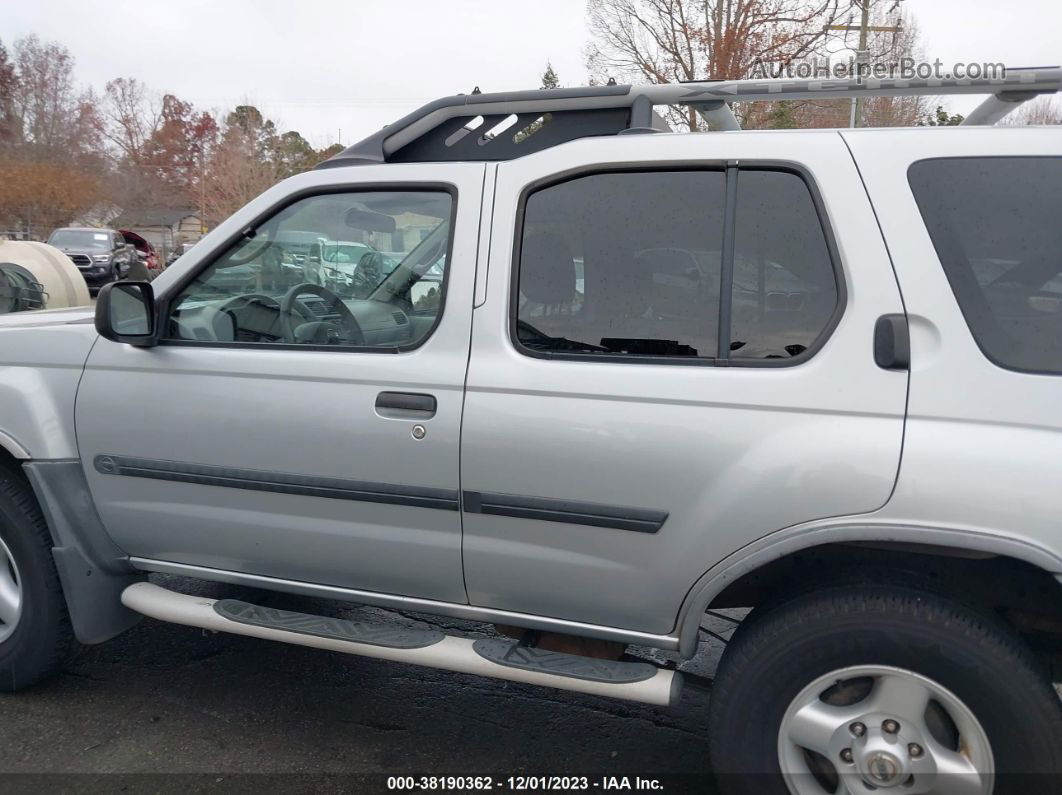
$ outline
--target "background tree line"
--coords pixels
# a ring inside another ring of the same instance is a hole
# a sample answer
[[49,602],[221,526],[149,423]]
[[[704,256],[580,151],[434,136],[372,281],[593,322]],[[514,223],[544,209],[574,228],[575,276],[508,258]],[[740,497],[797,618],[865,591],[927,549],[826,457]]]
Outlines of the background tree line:
[[[120,77],[108,82],[100,93],[76,84],[74,59],[63,45],[29,36],[14,41],[10,51],[0,41],[0,234],[14,230],[41,237],[54,228],[101,206],[136,209],[182,206],[200,208],[204,222],[211,227],[279,179],[309,168],[339,150],[339,145],[316,151],[297,130],[282,131],[255,107],[243,104],[217,116],[173,95],[156,92],[134,77]],[[918,26],[897,0],[587,0],[586,11],[590,40],[585,51],[589,82],[654,83],[712,79],[762,78],[765,66],[773,71],[807,62],[827,63],[831,55],[852,51],[858,38],[856,33],[832,30],[828,26],[857,24],[865,2],[872,26],[899,27],[897,32],[870,32],[867,44],[870,63],[894,63],[905,57],[923,60]],[[848,100],[809,100],[768,103],[734,103],[734,111],[745,128],[848,127],[851,104]],[[860,122],[868,126],[949,125],[963,121],[925,97],[867,97]],[[1062,123],[1062,113],[1049,97],[1025,104],[1007,123]],[[705,125],[692,109],[674,108],[666,112],[674,129],[699,130]],[[541,79],[544,88],[560,87],[560,78],[549,64]]]
[[338,151],[339,145],[316,151],[297,130],[282,132],[254,106],[240,104],[219,118],[171,94],[158,94],[136,78],[122,77],[109,81],[101,93],[76,85],[74,58],[64,46],[31,35],[14,41],[10,51],[0,41],[0,232],[28,233],[36,237],[46,236],[53,228],[106,207],[126,209],[190,207],[202,210],[204,223],[211,227],[278,180],[309,168]]
[[[763,67],[783,68],[810,62],[826,63],[830,55],[852,51],[858,46],[858,33],[827,29],[831,26],[858,26],[866,2],[871,27],[900,27],[898,32],[869,32],[867,43],[869,63],[889,64],[906,57],[924,60],[917,21],[902,9],[901,0],[587,0],[587,17],[591,38],[586,50],[587,67],[594,82],[657,83],[712,79],[761,79]],[[734,103],[734,110],[744,128],[849,127],[851,108],[850,100],[811,100],[768,103]],[[872,97],[865,100],[861,123],[866,126],[896,126],[958,124],[962,116],[948,116],[927,97]],[[1009,123],[1062,123],[1062,114],[1049,97],[1025,104]],[[668,121],[674,129],[699,130],[705,125],[693,109],[670,109]]]

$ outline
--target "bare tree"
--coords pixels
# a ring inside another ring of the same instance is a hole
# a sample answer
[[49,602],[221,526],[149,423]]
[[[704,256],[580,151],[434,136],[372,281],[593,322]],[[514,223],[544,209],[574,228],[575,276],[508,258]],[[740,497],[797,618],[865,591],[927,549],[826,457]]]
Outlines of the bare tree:
[[1046,95],[1025,103],[1016,110],[1001,123],[1011,126],[1051,125],[1062,125],[1062,108],[1054,95]]
[[[876,31],[870,33],[867,42],[869,65],[894,66],[904,58],[923,60],[918,23],[907,13],[891,16],[896,0],[870,0],[871,6],[870,25],[878,27],[900,27],[898,32]],[[931,104],[929,98],[920,96],[898,96],[894,97],[867,97],[864,101],[862,125],[876,127],[915,126],[931,115]],[[823,128],[846,127],[850,124],[851,101],[846,99],[836,100],[815,100],[790,103],[791,126],[807,128]],[[775,103],[744,103],[738,111],[745,128],[777,127]],[[854,46],[851,33],[831,37],[826,46],[842,45],[845,49]],[[842,20],[845,24],[856,21],[849,17]]]
[[146,144],[158,130],[161,120],[161,106],[157,98],[151,95],[144,84],[134,78],[116,78],[105,85],[104,100],[101,104],[102,131],[107,140],[134,164],[142,163]]
[[15,69],[2,42],[0,42],[0,144],[11,143],[16,140],[16,117],[13,96],[17,85]]
[[105,162],[100,153],[102,145],[97,129],[96,100],[90,91],[78,92],[73,77],[74,59],[64,47],[54,42],[43,43],[34,35],[15,41],[11,63],[0,64],[4,129],[5,144],[0,151],[0,226],[13,227],[34,236],[46,234],[54,224],[68,221],[71,214],[81,211],[100,199]]
[[206,215],[210,225],[214,225],[279,180],[282,172],[272,156],[275,149],[276,139],[274,123],[262,117],[257,108],[246,104],[237,107],[225,118],[225,128],[209,160],[204,200]]
[[[586,50],[587,64],[595,83],[613,77],[621,81],[658,83],[710,79],[741,79],[759,64],[789,65],[814,55],[820,50],[826,35],[824,28],[840,16],[840,0],[587,0],[587,17],[592,39]],[[695,131],[700,126],[695,110],[687,109],[671,113],[671,121]]]
[[82,149],[75,133],[82,131],[78,123],[83,97],[77,93],[73,77],[74,59],[66,48],[56,42],[42,43],[36,35],[18,39],[14,46],[14,62],[16,77],[12,102],[20,134],[20,141],[37,149],[55,152]]
[[[854,25],[857,21],[857,4],[840,0],[588,0],[588,21],[593,39],[587,49],[587,62],[595,83],[609,77],[632,82],[648,81],[656,83],[708,79],[736,79],[782,75],[798,63],[809,62],[827,77],[830,51],[854,49],[856,34],[827,31],[827,26],[837,24]],[[850,104],[847,100],[813,100],[781,103],[737,103],[735,111],[745,127],[843,127],[849,124]],[[899,32],[872,31],[867,40],[870,64],[896,64],[904,57],[920,58],[918,26],[908,14],[896,15],[896,0],[868,0],[871,27],[900,27]],[[923,97],[873,97],[865,101],[864,120],[874,126],[904,126],[916,124],[928,114],[929,102]],[[671,124],[694,131],[701,126],[694,109],[671,110]]]

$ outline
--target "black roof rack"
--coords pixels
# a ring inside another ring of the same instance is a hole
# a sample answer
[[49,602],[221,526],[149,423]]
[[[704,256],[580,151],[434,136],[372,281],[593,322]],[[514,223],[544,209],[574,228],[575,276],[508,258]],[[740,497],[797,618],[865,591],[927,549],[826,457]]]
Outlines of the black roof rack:
[[661,104],[694,107],[715,130],[741,129],[730,108],[729,102],[867,96],[989,94],[986,100],[968,116],[964,124],[994,124],[1029,98],[1062,90],[1062,66],[1008,69],[1004,78],[927,79],[771,80],[708,81],[646,85],[612,85],[451,96],[431,102],[318,165],[318,169],[370,163],[401,162],[492,161],[509,160],[580,138],[667,129],[653,108]]

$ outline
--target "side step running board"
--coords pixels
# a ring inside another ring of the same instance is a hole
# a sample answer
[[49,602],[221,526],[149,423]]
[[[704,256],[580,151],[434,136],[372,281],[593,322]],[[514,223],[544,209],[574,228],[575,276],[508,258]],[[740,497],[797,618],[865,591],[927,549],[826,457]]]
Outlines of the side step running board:
[[446,635],[439,631],[409,629],[278,610],[235,600],[219,600],[181,594],[144,581],[129,585],[121,594],[124,606],[155,619],[205,629],[411,664],[658,705],[672,705],[678,700],[683,680],[680,673],[646,663],[599,660],[523,646],[513,641],[486,639],[473,640]]

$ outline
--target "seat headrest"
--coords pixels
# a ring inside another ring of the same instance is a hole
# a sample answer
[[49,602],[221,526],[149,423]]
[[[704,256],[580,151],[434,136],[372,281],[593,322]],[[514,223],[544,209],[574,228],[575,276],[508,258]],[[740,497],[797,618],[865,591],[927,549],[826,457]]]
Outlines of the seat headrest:
[[543,232],[530,235],[524,240],[521,253],[520,278],[520,290],[528,300],[547,305],[568,304],[574,298],[576,287],[576,276],[574,260],[570,246],[564,236],[550,232]]

